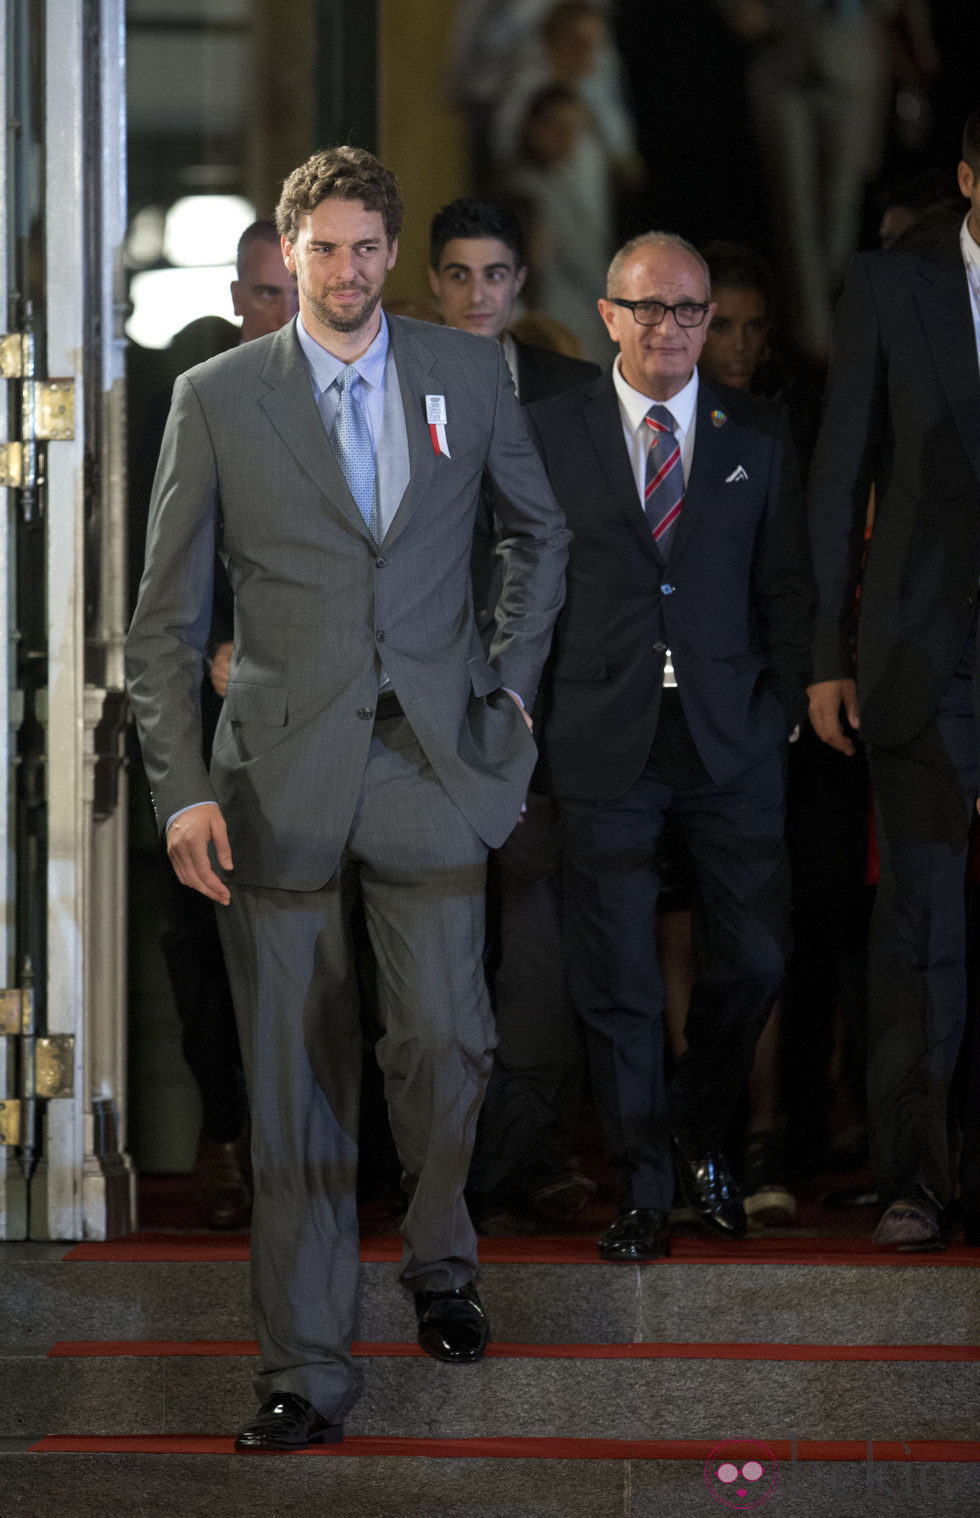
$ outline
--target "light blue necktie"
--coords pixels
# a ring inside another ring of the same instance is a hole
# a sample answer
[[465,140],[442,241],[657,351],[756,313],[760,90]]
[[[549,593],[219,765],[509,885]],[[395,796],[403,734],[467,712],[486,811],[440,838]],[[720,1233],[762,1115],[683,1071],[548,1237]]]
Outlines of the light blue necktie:
[[341,370],[334,382],[339,392],[339,404],[330,437],[335,453],[355,501],[373,537],[378,539],[377,474],[374,445],[366,417],[359,398],[355,391],[360,381],[358,371],[350,364]]

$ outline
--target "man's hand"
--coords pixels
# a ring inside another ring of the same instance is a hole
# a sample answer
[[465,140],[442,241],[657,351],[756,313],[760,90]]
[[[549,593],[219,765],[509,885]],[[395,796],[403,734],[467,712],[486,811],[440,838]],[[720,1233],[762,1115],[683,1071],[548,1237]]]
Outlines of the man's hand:
[[521,713],[529,732],[533,732],[533,724],[532,719],[523,704],[514,692],[506,689],[506,692],[520,709]]
[[843,730],[840,713],[842,708],[851,727],[857,731],[859,724],[859,716],[855,681],[850,678],[818,682],[808,687],[810,720],[814,730],[825,743],[844,754],[853,755],[856,747]]
[[222,905],[229,905],[231,892],[211,868],[208,853],[208,845],[213,839],[217,860],[223,869],[232,870],[233,864],[225,823],[219,807],[213,803],[204,803],[190,808],[176,817],[167,831],[167,851],[175,872],[182,883]]
[[217,645],[210,667],[209,673],[212,686],[219,697],[224,700],[226,695],[233,644],[230,640]]

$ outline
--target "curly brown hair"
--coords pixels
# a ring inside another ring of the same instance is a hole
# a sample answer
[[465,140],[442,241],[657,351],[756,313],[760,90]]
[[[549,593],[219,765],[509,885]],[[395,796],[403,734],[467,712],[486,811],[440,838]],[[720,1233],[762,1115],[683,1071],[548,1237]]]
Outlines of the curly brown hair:
[[375,156],[363,149],[351,146],[339,146],[314,153],[285,179],[275,214],[277,230],[291,243],[296,241],[301,216],[311,212],[324,200],[330,197],[362,202],[366,210],[380,212],[389,246],[400,233],[403,217],[403,206],[395,177]]

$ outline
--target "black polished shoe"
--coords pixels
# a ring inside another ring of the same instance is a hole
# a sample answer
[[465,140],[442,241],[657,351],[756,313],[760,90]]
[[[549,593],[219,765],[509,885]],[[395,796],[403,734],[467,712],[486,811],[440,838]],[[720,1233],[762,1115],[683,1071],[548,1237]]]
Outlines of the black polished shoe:
[[641,1208],[631,1209],[623,1208],[617,1214],[614,1220],[598,1240],[598,1252],[602,1259],[616,1262],[635,1263],[664,1257],[670,1255],[670,1243],[668,1235],[668,1214],[657,1209]]
[[718,1150],[707,1149],[699,1152],[682,1145],[675,1136],[673,1143],[675,1166],[682,1193],[701,1223],[709,1230],[729,1238],[740,1239],[746,1234],[747,1221],[741,1194],[724,1155]]
[[482,1358],[490,1338],[489,1322],[473,1281],[455,1290],[436,1292],[421,1291],[413,1293],[418,1324],[418,1341],[421,1348],[432,1357],[450,1363],[474,1363]]
[[263,1403],[255,1419],[238,1434],[234,1446],[236,1451],[250,1453],[288,1452],[305,1449],[311,1445],[326,1445],[340,1442],[343,1438],[343,1423],[328,1423],[304,1397],[288,1392],[272,1396]]
[[208,1141],[202,1138],[198,1147],[192,1175],[194,1193],[207,1227],[214,1230],[236,1230],[248,1224],[251,1216],[252,1198],[245,1172],[246,1141],[241,1138],[230,1142]]

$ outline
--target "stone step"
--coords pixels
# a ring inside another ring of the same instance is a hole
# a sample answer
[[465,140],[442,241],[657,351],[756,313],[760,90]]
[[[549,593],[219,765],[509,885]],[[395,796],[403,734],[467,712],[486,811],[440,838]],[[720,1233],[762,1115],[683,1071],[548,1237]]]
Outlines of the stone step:
[[[500,1346],[478,1367],[449,1367],[420,1354],[372,1354],[359,1358],[364,1390],[348,1421],[348,1433],[421,1438],[475,1438],[479,1436],[720,1440],[750,1429],[763,1438],[849,1440],[968,1440],[976,1433],[977,1361],[732,1359],[722,1345],[717,1358],[606,1358],[509,1354]],[[5,1394],[0,1405],[0,1437],[40,1437],[46,1434],[230,1434],[245,1421],[254,1406],[249,1376],[259,1361],[243,1354],[84,1356],[72,1359],[9,1351],[0,1357]]]
[[[760,1341],[860,1344],[980,1343],[980,1268],[966,1266],[659,1263],[642,1267],[595,1264],[485,1264],[480,1287],[497,1339],[526,1343]],[[56,1339],[242,1339],[252,1337],[247,1262],[111,1263],[64,1261],[56,1254],[17,1253],[18,1246],[0,1246],[0,1343],[47,1346]],[[411,1304],[397,1283],[397,1267],[389,1263],[364,1263],[361,1270],[358,1336],[373,1341],[411,1340],[415,1335]]]
[[[451,1458],[331,1455],[257,1460],[225,1454],[33,1454],[21,1444],[0,1446],[0,1485],[4,1509],[23,1518],[49,1518],[59,1512],[80,1518],[147,1518],[150,1514],[192,1518],[263,1518],[329,1512],[348,1518],[564,1518],[675,1518],[679,1515],[725,1511],[710,1500],[705,1487],[705,1455],[690,1459]],[[781,1518],[806,1518],[835,1513],[871,1518],[935,1518],[944,1514],[970,1515],[977,1510],[977,1465],[950,1458],[892,1462],[867,1458],[860,1452],[847,1461],[781,1458],[774,1513]]]

